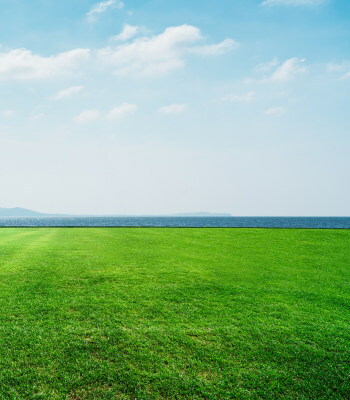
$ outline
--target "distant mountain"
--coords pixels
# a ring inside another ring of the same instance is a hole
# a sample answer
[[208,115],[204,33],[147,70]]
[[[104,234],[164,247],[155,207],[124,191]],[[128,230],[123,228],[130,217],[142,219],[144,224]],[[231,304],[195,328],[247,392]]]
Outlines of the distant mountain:
[[0,208],[0,217],[23,217],[40,216],[44,216],[48,214],[38,213],[40,212],[38,212],[23,208],[15,207],[17,208]]
[[[49,217],[70,216],[67,214],[48,214],[42,213],[27,209],[18,207],[14,208],[0,208],[0,217],[35,217],[44,216]],[[161,216],[168,217],[230,217],[233,215],[226,213],[220,213],[198,212],[192,213],[186,213],[163,215],[151,215],[157,217]],[[93,216],[109,216],[107,215],[74,215],[83,217],[82,216],[86,217]],[[134,215],[112,215],[118,217],[123,217],[132,216]]]

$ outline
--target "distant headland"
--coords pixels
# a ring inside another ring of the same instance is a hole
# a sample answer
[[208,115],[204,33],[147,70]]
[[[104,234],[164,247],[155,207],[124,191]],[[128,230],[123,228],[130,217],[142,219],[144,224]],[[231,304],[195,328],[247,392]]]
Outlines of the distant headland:
[[14,208],[0,208],[0,216],[3,217],[24,217],[39,216],[43,216],[48,215],[28,209],[17,207]]
[[[0,217],[39,217],[62,216],[77,216],[79,215],[65,214],[55,214],[43,213],[24,208],[19,207],[9,208],[0,208]],[[165,214],[166,215],[145,215],[143,216],[166,217],[231,217],[232,215],[228,213],[221,213],[199,212],[193,212],[191,213]],[[115,216],[126,217],[137,216],[132,214],[127,215],[115,214],[108,214],[99,216]],[[91,216],[97,216],[96,214],[91,214]],[[84,214],[84,216],[90,216],[85,214]],[[136,215],[139,217],[141,215]]]

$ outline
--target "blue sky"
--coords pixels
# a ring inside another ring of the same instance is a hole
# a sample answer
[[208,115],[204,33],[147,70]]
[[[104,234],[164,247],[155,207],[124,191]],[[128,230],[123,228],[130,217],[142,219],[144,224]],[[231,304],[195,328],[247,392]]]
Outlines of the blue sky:
[[48,212],[110,214],[157,214],[196,211],[228,212],[234,215],[350,215],[349,99],[350,95],[350,2],[343,0],[297,0],[163,1],[109,0],[105,1],[3,0],[0,4],[0,163],[1,207],[20,206]]

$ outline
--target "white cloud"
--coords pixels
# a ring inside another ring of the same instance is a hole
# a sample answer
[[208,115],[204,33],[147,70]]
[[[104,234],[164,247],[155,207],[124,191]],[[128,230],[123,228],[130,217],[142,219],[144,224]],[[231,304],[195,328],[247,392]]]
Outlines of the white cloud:
[[73,95],[82,91],[84,87],[82,86],[75,86],[65,89],[62,90],[58,92],[57,93],[54,97],[54,99],[59,100],[60,100]]
[[295,57],[287,60],[275,70],[271,76],[268,80],[275,81],[287,81],[291,79],[295,76],[306,71],[306,69],[303,65],[303,64],[306,60]]
[[110,7],[115,6],[120,9],[124,7],[124,3],[121,1],[113,0],[110,0],[106,1],[94,4],[90,10],[87,15],[90,21],[94,21],[97,15],[106,12]]
[[231,94],[228,95],[223,98],[223,101],[234,102],[249,102],[253,100],[255,96],[255,92],[248,92],[248,93],[243,95]]
[[265,63],[261,63],[255,67],[255,70],[259,72],[265,72],[265,73],[269,72],[275,68],[279,63],[277,58],[275,57],[270,61]]
[[265,115],[272,116],[280,116],[285,114],[286,112],[285,108],[280,106],[276,107],[272,107],[268,109],[264,112]]
[[[92,51],[88,49],[76,49],[50,56],[42,56],[25,49],[16,49],[8,51],[0,51],[0,80],[36,80],[53,78],[79,72],[84,68],[90,70],[95,67],[110,68],[118,75],[132,75],[137,77],[160,74],[184,67],[186,56],[193,54],[207,56],[218,56],[237,47],[237,43],[231,39],[226,39],[221,43],[210,45],[197,45],[203,38],[198,27],[187,25],[182,26],[168,27],[162,34],[151,36],[144,35],[128,42]],[[138,33],[146,33],[146,29],[142,27],[133,27],[128,25],[119,36],[119,40],[126,40]],[[79,88],[75,87],[56,94],[57,99],[63,98],[76,92]]]
[[275,93],[271,95],[271,98],[279,98],[289,96],[290,92],[286,91],[282,91]]
[[101,112],[98,110],[90,109],[92,110],[85,110],[80,113],[76,118],[75,116],[75,121],[80,124],[88,123],[96,121],[101,118]]
[[223,53],[232,49],[234,41],[227,39],[223,42],[217,45],[207,46],[192,46],[197,42],[201,40],[202,36],[198,27],[187,25],[181,26],[169,27],[161,34],[149,37],[146,36],[136,39],[130,43],[121,44],[115,47],[108,47],[98,51],[98,58],[103,65],[107,65],[113,68],[116,74],[121,75],[128,75],[141,76],[158,74],[181,68],[185,65],[185,55],[189,53],[193,53],[205,55],[218,55]]
[[0,52],[0,80],[18,79],[22,80],[31,79],[45,79],[67,74],[73,72],[82,62],[87,60],[90,56],[90,49],[76,49],[56,55],[57,56],[45,57],[34,54],[29,50],[25,49],[17,49],[6,52]]
[[330,72],[335,72],[344,73],[346,74],[342,76],[342,79],[345,79],[350,78],[350,62],[346,61],[345,61],[340,64],[329,63],[327,66],[327,70]]
[[166,114],[177,114],[182,112],[185,111],[186,107],[185,104],[172,104],[172,105],[160,107],[158,110],[158,112]]
[[250,84],[256,82],[285,82],[290,80],[300,74],[306,72],[307,68],[304,64],[307,60],[296,57],[292,58],[288,59],[279,65],[277,59],[273,59],[272,61],[265,64],[260,64],[253,69],[258,72],[268,72],[271,74],[259,79],[248,78],[244,80],[245,83]]
[[344,64],[335,64],[331,63],[327,65],[327,70],[330,72],[338,72],[343,70],[344,68]]
[[15,111],[13,110],[4,110],[2,113],[3,116],[6,117],[11,117],[15,116]]
[[262,6],[300,6],[317,5],[321,4],[324,0],[266,0],[261,3]]
[[116,73],[123,75],[125,74],[148,75],[164,72],[183,67],[184,65],[183,54],[189,45],[201,39],[200,29],[187,25],[167,28],[164,32],[159,35],[151,37],[144,37],[139,39],[135,39],[132,43],[124,44],[114,47],[110,47],[100,50],[98,56],[102,62],[115,68]]
[[106,115],[106,119],[111,120],[117,120],[123,117],[128,114],[136,111],[137,109],[137,105],[125,103],[121,105],[114,108]]
[[124,24],[123,28],[120,34],[117,35],[111,38],[112,40],[119,41],[126,41],[136,36],[141,33],[146,32],[146,28],[145,28],[141,26],[133,26],[128,24]]
[[74,118],[75,122],[82,124],[94,122],[100,120],[116,120],[120,119],[126,115],[136,111],[137,109],[137,105],[125,103],[113,108],[108,113],[104,115],[100,110],[93,109],[87,110],[82,111],[79,115]]
[[199,55],[210,56],[221,55],[239,47],[239,43],[234,40],[228,38],[226,39],[220,43],[212,45],[197,46],[189,50],[191,53]]
[[44,118],[45,116],[45,114],[43,113],[41,113],[30,117],[30,120],[39,120]]

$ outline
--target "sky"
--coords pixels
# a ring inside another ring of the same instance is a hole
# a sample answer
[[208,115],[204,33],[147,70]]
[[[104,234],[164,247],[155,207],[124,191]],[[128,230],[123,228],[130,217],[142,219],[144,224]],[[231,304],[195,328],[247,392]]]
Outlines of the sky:
[[50,213],[101,214],[159,214],[193,212],[229,213],[239,216],[350,216],[350,2],[346,0],[129,0],[107,0],[99,3],[91,0],[0,0],[0,207],[22,207]]

